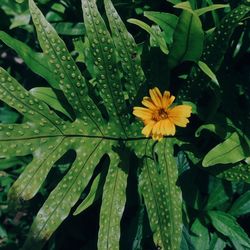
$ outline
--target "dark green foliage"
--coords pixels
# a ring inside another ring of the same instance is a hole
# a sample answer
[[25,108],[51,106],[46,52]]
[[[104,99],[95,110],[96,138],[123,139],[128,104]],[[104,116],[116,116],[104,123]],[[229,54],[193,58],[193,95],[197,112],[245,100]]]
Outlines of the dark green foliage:
[[[250,248],[249,225],[250,205],[249,200],[250,167],[249,92],[249,1],[221,1],[201,0],[184,2],[180,1],[75,0],[55,1],[50,0],[8,1],[3,0],[0,6],[1,22],[0,43],[0,122],[0,249],[94,249],[114,250],[118,249],[213,250]],[[177,102],[192,105],[193,113],[187,128],[179,129],[174,137],[168,137],[157,143],[141,134],[143,124],[132,116],[132,107],[138,106],[151,87],[159,86],[161,91],[169,90],[176,95]]]

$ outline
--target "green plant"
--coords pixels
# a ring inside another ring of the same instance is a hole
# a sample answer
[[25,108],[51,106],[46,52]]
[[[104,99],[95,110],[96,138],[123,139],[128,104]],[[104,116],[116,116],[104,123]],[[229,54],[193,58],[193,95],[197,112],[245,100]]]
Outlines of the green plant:
[[[10,209],[19,209],[23,202],[32,199],[43,186],[50,172],[60,165],[60,160],[71,153],[68,165],[64,165],[63,178],[56,178],[56,182],[34,220],[23,249],[41,249],[66,218],[71,214],[77,215],[91,207],[96,201],[101,200],[99,216],[98,249],[114,249],[127,248],[122,243],[122,227],[122,222],[131,198],[136,200],[138,212],[133,222],[133,232],[129,244],[130,249],[143,249],[144,230],[149,228],[156,249],[216,249],[215,246],[223,248],[227,245],[236,247],[250,247],[250,240],[235,218],[250,211],[245,206],[237,214],[237,209],[250,195],[244,189],[240,190],[239,184],[228,183],[213,176],[232,181],[244,181],[249,183],[249,133],[243,129],[249,120],[242,119],[242,123],[235,124],[236,118],[230,115],[224,107],[227,96],[223,96],[226,89],[221,83],[217,73],[222,66],[224,56],[230,47],[229,41],[233,36],[235,29],[250,10],[247,1],[228,13],[215,30],[204,32],[200,16],[220,8],[229,7],[224,5],[212,5],[194,10],[188,2],[179,3],[175,6],[180,12],[179,17],[173,14],[147,11],[143,15],[155,23],[151,26],[135,19],[128,21],[141,27],[149,33],[150,41],[144,45],[152,53],[163,55],[168,60],[163,66],[168,86],[157,85],[164,90],[168,87],[173,88],[178,95],[178,101],[188,101],[192,106],[195,119],[191,126],[174,137],[167,137],[158,143],[141,135],[142,124],[132,116],[132,107],[138,104],[151,86],[148,80],[155,71],[148,66],[144,73],[141,66],[140,51],[133,37],[128,31],[110,0],[104,0],[104,5],[110,29],[107,28],[94,0],[82,0],[85,29],[80,29],[78,35],[86,32],[84,43],[80,40],[74,43],[76,49],[81,48],[79,61],[84,63],[86,70],[80,70],[63,41],[35,4],[33,0],[29,0],[29,8],[42,52],[35,51],[22,42],[1,31],[0,39],[19,54],[30,69],[48,82],[52,88],[38,87],[28,91],[24,88],[4,69],[0,68],[0,99],[23,115],[20,123],[0,124],[0,147],[1,157],[10,158],[14,156],[21,157],[32,154],[32,159],[10,189],[8,196]],[[180,88],[170,85],[170,77],[174,75],[179,79],[184,79]],[[213,97],[211,106],[203,107],[201,99],[209,93]],[[174,71],[186,61],[192,61],[186,73]],[[208,178],[209,188],[207,195],[202,193]],[[215,142],[204,138],[205,132],[216,139]],[[236,195],[240,197],[234,202],[231,198]],[[225,191],[228,186],[232,189],[229,193]],[[197,184],[199,178],[204,184]],[[133,185],[130,178],[134,174]],[[159,47],[162,52],[153,50]],[[133,192],[129,191],[132,185]]]

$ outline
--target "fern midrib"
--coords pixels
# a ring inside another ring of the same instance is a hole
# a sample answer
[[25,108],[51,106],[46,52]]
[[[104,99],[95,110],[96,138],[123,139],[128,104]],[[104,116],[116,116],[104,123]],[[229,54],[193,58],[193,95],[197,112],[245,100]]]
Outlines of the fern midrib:
[[[92,121],[94,125],[95,125],[102,135],[103,135],[102,131],[98,125],[98,124],[95,120],[89,113],[85,107],[82,102],[82,98],[79,95],[79,93],[74,83],[70,77],[68,72],[65,68],[59,57],[60,56],[56,53],[55,49],[51,43],[50,39],[49,39],[46,31],[43,25],[41,25],[44,32],[47,40],[50,45],[50,47],[53,51],[54,54],[57,59],[57,60],[63,69],[64,73],[66,74],[67,78],[71,84],[71,85],[74,90],[75,95],[76,93],[77,99],[81,105],[81,107]],[[81,73],[80,74],[82,78],[82,81],[85,82]],[[62,43],[64,43],[63,40]],[[73,111],[76,112],[76,110]]]
[[[115,98],[114,99],[112,88],[109,86],[111,85],[110,82],[108,70],[108,66],[105,62],[104,64],[103,67],[104,68],[107,81],[107,85],[109,89],[110,94],[112,98],[113,104],[115,108],[115,112],[121,126],[124,133],[126,137],[128,137],[122,121],[120,116],[121,116],[118,111]],[[98,44],[102,44],[97,30],[96,25],[93,19],[93,13],[92,13],[89,1],[86,1],[88,5],[89,10],[95,32],[97,34],[96,37],[97,41],[98,39]],[[100,51],[103,63],[104,62],[106,61],[104,59],[105,57],[103,53],[103,49],[102,45],[100,45],[101,47]]]
[[74,138],[72,137],[79,138],[94,138],[107,140],[122,141],[129,141],[144,140],[148,140],[148,138],[142,137],[129,137],[125,138],[108,136],[97,136],[91,135],[73,134],[60,134],[58,135],[50,135],[38,136],[30,137],[14,138],[4,139],[0,139],[0,142],[16,141],[29,140],[37,139],[50,138],[62,137],[67,138]]

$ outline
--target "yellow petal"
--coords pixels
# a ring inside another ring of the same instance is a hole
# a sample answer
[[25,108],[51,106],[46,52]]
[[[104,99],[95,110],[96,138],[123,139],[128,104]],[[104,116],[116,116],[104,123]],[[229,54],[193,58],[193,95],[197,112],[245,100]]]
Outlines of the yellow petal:
[[169,117],[170,120],[176,125],[182,127],[186,127],[189,122],[189,120],[187,118],[183,117]]
[[143,134],[147,137],[149,137],[154,126],[155,122],[156,121],[152,121],[150,122],[143,128],[142,133]]
[[154,104],[152,100],[150,100],[152,99],[148,97],[144,97],[142,103],[143,105],[152,110],[156,110],[157,108]]
[[160,129],[161,121],[160,121],[156,122],[156,123],[153,128],[152,131],[153,134],[160,134]]
[[169,116],[187,117],[191,117],[192,107],[188,105],[178,105],[173,108],[168,110],[169,112]]
[[161,108],[162,106],[162,95],[157,87],[153,88],[155,89],[150,89],[149,92],[151,98],[156,107]]
[[174,102],[175,98],[175,96],[171,96],[170,92],[168,91],[164,91],[163,97],[162,100],[162,106],[163,108],[167,108]]
[[134,107],[133,114],[139,118],[143,120],[151,119],[152,117],[152,111],[148,109],[140,107]]
[[191,116],[192,107],[188,105],[179,105],[173,108],[174,109],[169,109],[168,112],[168,116],[171,121],[178,126],[185,127],[189,121],[187,118]]
[[159,127],[160,133],[164,135],[165,133],[165,129],[164,120],[161,120],[160,123]]
[[174,135],[176,132],[175,126],[169,119],[165,119],[164,121],[163,119],[164,125],[164,135]]

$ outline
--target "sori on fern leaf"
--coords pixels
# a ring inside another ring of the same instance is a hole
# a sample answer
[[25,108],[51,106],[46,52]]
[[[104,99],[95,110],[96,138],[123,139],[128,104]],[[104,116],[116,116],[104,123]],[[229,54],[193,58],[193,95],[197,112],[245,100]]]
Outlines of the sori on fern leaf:
[[[2,32],[0,33],[1,39],[23,57],[24,61],[33,71],[41,76],[55,89],[60,90],[73,112],[71,119],[67,120],[62,119],[58,112],[64,112],[62,108],[55,111],[56,106],[51,108],[50,104],[36,97],[24,88],[4,69],[0,69],[0,99],[24,116],[22,124],[2,124],[0,128],[0,148],[2,157],[33,155],[32,160],[27,166],[11,188],[9,194],[9,203],[11,208],[18,208],[21,201],[32,199],[39,191],[52,168],[69,150],[75,150],[76,156],[69,169],[48,196],[33,222],[23,249],[41,249],[70,213],[79,214],[87,208],[86,199],[81,198],[88,185],[95,183],[102,191],[101,195],[96,195],[96,199],[100,198],[102,202],[100,212],[97,249],[119,249],[120,245],[121,223],[126,203],[127,179],[130,167],[135,167],[133,163],[128,161],[132,155],[137,157],[141,171],[138,181],[138,191],[143,198],[142,206],[146,207],[154,242],[162,249],[178,250],[180,245],[182,225],[181,212],[181,189],[176,185],[177,169],[173,153],[173,142],[171,138],[163,138],[164,135],[174,134],[173,125],[185,126],[192,110],[187,106],[169,107],[174,98],[168,91],[162,96],[157,88],[150,90],[151,100],[145,98],[142,104],[150,106],[147,114],[153,112],[149,120],[157,120],[152,129],[142,132],[162,141],[155,145],[155,141],[141,136],[142,124],[137,120],[132,118],[130,107],[134,104],[141,87],[148,88],[145,82],[145,78],[136,49],[137,45],[120,18],[110,0],[103,0],[111,31],[111,35],[97,8],[95,0],[82,0],[86,36],[90,44],[89,48],[94,61],[94,72],[89,70],[96,84],[96,88],[102,103],[102,109],[93,100],[89,93],[85,79],[74,61],[65,44],[37,7],[33,0],[29,0],[29,8],[43,53],[35,52],[25,44]],[[104,174],[102,171],[95,176],[95,169],[103,157],[109,157],[109,166],[104,183],[99,176]],[[135,108],[134,114],[138,116],[147,124],[148,120]],[[124,88],[129,98],[125,99]],[[108,118],[101,112],[103,108]],[[171,130],[167,127],[171,120]],[[137,55],[131,59],[131,54]],[[154,155],[158,155],[156,162]]]

